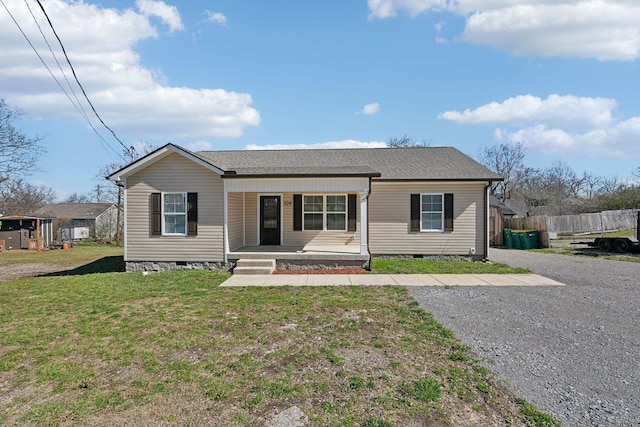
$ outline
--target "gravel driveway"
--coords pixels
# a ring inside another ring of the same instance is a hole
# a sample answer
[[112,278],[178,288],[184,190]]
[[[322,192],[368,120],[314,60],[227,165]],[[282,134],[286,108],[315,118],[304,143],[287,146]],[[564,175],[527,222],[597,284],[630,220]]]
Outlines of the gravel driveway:
[[524,251],[491,249],[490,259],[517,267],[526,267],[534,272],[564,283],[566,287],[426,288],[411,288],[411,292],[420,304],[466,343],[474,348],[481,358],[487,358],[490,367],[512,386],[518,394],[552,415],[568,426],[640,426],[640,263],[634,263],[582,257],[536,253]]

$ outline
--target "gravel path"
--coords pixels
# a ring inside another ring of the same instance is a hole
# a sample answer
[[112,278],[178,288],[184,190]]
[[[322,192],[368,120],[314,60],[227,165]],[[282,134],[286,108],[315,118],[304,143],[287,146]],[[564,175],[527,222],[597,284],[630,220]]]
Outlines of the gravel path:
[[513,250],[491,249],[490,259],[517,267],[526,267],[534,272],[564,283],[566,287],[447,288],[411,288],[411,292],[420,304],[466,343],[474,348],[481,358],[487,358],[490,367],[512,386],[518,394],[557,418],[566,426],[640,426],[640,263],[635,263]]

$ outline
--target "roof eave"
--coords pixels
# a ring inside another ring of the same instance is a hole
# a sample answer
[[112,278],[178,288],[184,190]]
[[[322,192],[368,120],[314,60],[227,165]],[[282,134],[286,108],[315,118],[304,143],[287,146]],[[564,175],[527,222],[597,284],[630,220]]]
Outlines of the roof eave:
[[157,149],[143,157],[116,171],[106,177],[109,181],[117,182],[143,169],[149,165],[173,153],[181,155],[220,175],[224,175],[224,171],[201,157],[190,151],[176,145],[169,143]]
[[363,177],[367,178],[374,177],[380,177],[381,173],[363,173],[341,174],[324,174],[320,173],[310,174],[242,174],[229,173],[228,171],[221,177],[229,179],[244,178],[342,178]]
[[477,178],[382,178],[373,180],[376,182],[490,182],[503,181],[505,178],[484,178],[481,177]]

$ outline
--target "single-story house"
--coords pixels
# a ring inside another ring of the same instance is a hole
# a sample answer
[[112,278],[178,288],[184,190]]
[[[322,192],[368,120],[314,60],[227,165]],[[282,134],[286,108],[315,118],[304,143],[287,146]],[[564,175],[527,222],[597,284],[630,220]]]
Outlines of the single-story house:
[[280,266],[307,265],[368,265],[372,256],[466,256],[481,260],[488,255],[489,190],[491,183],[502,178],[453,147],[433,147],[357,149],[218,151],[193,152],[172,144],[168,144],[106,177],[124,187],[124,255],[128,271],[223,266],[247,258],[273,258]]
[[45,205],[36,211],[36,214],[45,214],[51,216],[60,221],[56,224],[57,230],[57,240],[79,240],[91,238],[110,239],[114,237],[116,233],[117,215],[117,205],[112,203],[59,203]]

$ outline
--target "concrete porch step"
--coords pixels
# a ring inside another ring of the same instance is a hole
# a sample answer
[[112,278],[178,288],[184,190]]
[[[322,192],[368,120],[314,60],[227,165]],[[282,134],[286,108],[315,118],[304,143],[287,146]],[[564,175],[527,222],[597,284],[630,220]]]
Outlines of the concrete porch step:
[[233,275],[271,275],[276,268],[276,259],[239,259],[236,264],[236,266],[233,271]]

